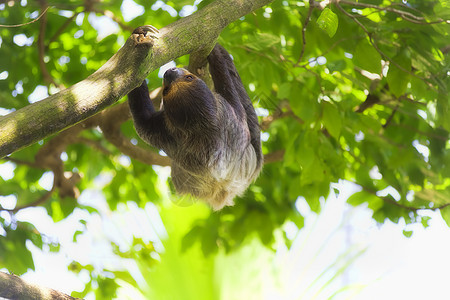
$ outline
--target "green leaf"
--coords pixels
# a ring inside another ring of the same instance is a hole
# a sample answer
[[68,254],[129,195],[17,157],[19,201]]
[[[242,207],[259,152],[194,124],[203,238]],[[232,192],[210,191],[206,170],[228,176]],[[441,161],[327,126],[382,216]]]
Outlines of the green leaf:
[[326,32],[330,38],[334,36],[337,30],[338,26],[338,18],[336,14],[330,9],[329,8],[325,8],[322,12],[317,20],[317,23],[319,27],[320,28]]
[[311,210],[316,213],[319,213],[321,208],[320,202],[320,198],[318,197],[308,197],[307,202]]
[[[315,93],[311,93],[311,90],[305,88],[305,83],[301,83],[296,81],[291,86],[289,101],[293,112],[304,121],[308,123],[313,121],[317,116],[320,109]],[[306,82],[307,85],[310,82]]]
[[64,214],[61,208],[61,203],[58,201],[51,201],[49,206],[48,208],[49,214],[52,218],[54,222],[58,222],[64,219]]
[[251,36],[246,43],[247,46],[255,50],[260,51],[267,48],[272,46],[278,43],[280,43],[280,37],[276,35],[268,33],[259,33]]
[[339,138],[342,126],[342,122],[341,117],[338,110],[335,105],[331,104],[330,102],[324,101],[322,103],[323,111],[322,120],[323,124],[332,137],[336,139],[338,139]]
[[101,276],[97,280],[98,285],[99,287],[96,291],[96,298],[99,299],[112,299],[116,297],[116,291],[119,286],[115,281],[114,279]]
[[367,202],[370,209],[375,212],[383,206],[383,200],[381,199],[377,196],[365,191],[362,191],[355,193],[347,199],[347,203],[351,204],[349,205],[357,206],[363,203]]
[[[6,268],[10,271],[16,274],[23,274],[29,269],[34,269],[35,268],[33,259],[31,253],[25,245],[26,241],[31,238],[35,244],[40,244],[36,241],[40,238],[33,232],[27,231],[33,226],[28,226],[24,223],[25,227],[18,227],[17,229],[13,230],[9,228],[4,228],[6,232],[6,236],[0,236],[0,266]],[[34,239],[32,236],[34,234]]]
[[440,208],[441,215],[442,217],[449,227],[450,227],[450,206],[447,206],[445,207],[441,209]]
[[414,231],[411,231],[403,230],[403,235],[408,238],[412,236],[413,232]]
[[328,62],[327,61],[327,66],[331,74],[332,73],[336,71],[343,71],[346,67],[346,61],[342,59],[339,59],[339,60]]
[[181,249],[183,252],[186,251],[193,246],[198,239],[201,235],[202,231],[202,227],[198,226],[195,226],[183,237],[181,245]]
[[381,56],[373,46],[366,40],[362,40],[362,41],[358,43],[355,49],[353,57],[354,64],[362,69],[372,73],[379,74],[381,73]]
[[429,227],[429,223],[428,223],[431,218],[431,217],[426,216],[422,216],[421,218],[421,222],[424,228],[425,228]]
[[288,98],[290,93],[291,87],[291,83],[287,82],[286,82],[282,84],[281,84],[278,89],[277,94],[277,98],[281,100]]
[[[399,97],[405,93],[411,75],[406,72],[411,70],[411,59],[407,51],[402,51],[394,57],[392,62],[390,62],[388,73],[386,79],[389,85],[389,90],[395,95],[393,96]],[[401,68],[397,67],[398,64]]]
[[437,107],[437,111],[438,119],[437,117],[438,124],[442,125],[442,127],[446,129],[444,130],[450,131],[450,120],[449,116],[450,106],[450,100],[447,94],[442,93],[438,95]]

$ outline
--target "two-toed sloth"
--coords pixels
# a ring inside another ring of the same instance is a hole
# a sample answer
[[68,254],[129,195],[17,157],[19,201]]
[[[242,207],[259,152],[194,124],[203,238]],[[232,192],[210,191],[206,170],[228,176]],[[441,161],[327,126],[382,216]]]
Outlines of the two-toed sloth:
[[145,81],[128,95],[130,108],[137,133],[144,141],[164,151],[172,160],[171,177],[176,190],[179,194],[189,194],[207,202],[217,211],[227,205],[233,205],[233,198],[243,193],[260,172],[263,162],[260,137],[260,130],[256,113],[229,54],[221,45],[217,44],[208,57],[209,69],[214,85],[214,91],[210,90],[203,80],[183,68],[171,68],[165,72],[163,82],[163,108],[156,112],[151,101]]

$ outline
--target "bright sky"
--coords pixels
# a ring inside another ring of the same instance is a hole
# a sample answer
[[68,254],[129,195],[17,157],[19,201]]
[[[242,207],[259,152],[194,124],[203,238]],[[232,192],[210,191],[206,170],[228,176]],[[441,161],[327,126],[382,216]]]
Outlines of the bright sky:
[[[403,234],[405,223],[395,224],[388,222],[380,226],[371,219],[371,211],[363,205],[355,208],[346,204],[345,200],[355,190],[350,183],[342,182],[335,186],[341,190],[339,197],[330,196],[321,214],[317,215],[311,212],[306,202],[299,200],[298,208],[305,216],[305,227],[299,233],[293,225],[292,236],[296,236],[291,252],[286,252],[283,246],[279,249],[273,263],[280,272],[280,279],[285,283],[276,288],[272,287],[265,298],[270,300],[299,299],[293,296],[303,295],[302,299],[313,299],[312,295],[305,291],[327,266],[332,265],[341,254],[351,249],[356,250],[367,249],[346,272],[344,285],[351,284],[363,285],[362,291],[353,298],[358,300],[401,299],[417,300],[422,299],[444,300],[448,298],[447,284],[449,280],[450,261],[447,256],[450,251],[450,231],[438,212],[425,211],[420,214],[432,217],[429,228],[425,229],[420,225],[405,226],[409,230],[414,230],[412,237],[406,238]],[[162,247],[158,239],[166,235],[164,227],[156,209],[152,204],[148,205],[145,211],[139,210],[134,203],[119,206],[118,212],[111,213],[101,192],[102,183],[96,189],[84,191],[79,199],[80,203],[92,205],[102,212],[102,216],[90,215],[86,212],[78,209],[67,219],[54,224],[43,208],[32,208],[21,211],[17,216],[18,220],[34,223],[38,230],[48,236],[61,242],[61,253],[43,253],[30,243],[26,244],[32,252],[36,265],[36,271],[25,274],[24,278],[35,283],[68,292],[82,289],[82,282],[89,279],[86,273],[78,277],[66,269],[71,257],[83,264],[91,263],[112,268],[121,268],[120,262],[112,255],[109,240],[113,240],[120,246],[129,244],[133,233],[147,240],[156,241],[156,248]],[[72,233],[81,227],[79,219],[86,220],[89,233],[81,235],[77,243],[72,242]],[[4,176],[6,167],[0,166],[0,175]],[[169,171],[166,167],[159,170],[167,176]],[[134,265],[125,266],[133,272]],[[0,199],[1,204],[7,204],[5,199]]]
[[[354,283],[366,286],[354,299],[360,300],[421,299],[445,300],[450,299],[448,288],[450,280],[450,230],[438,212],[429,211],[419,212],[424,216],[431,216],[430,225],[426,230],[420,225],[394,224],[388,221],[384,225],[379,225],[371,219],[371,211],[363,205],[356,208],[348,206],[345,201],[354,189],[352,185],[342,181],[338,186],[341,192],[338,198],[330,196],[322,213],[318,215],[311,212],[303,200],[298,200],[298,208],[305,217],[305,229],[300,231],[294,242],[293,248],[304,246],[305,251],[301,252],[301,257],[291,256],[281,248],[278,252],[276,262],[286,275],[290,275],[283,279],[286,284],[281,287],[284,291],[268,294],[266,299],[294,299],[301,287],[323,270],[324,266],[333,263],[339,253],[343,253],[348,247],[367,248],[366,252],[347,270],[344,284]],[[80,203],[93,204],[104,213],[103,217],[91,215],[77,208],[69,218],[55,224],[42,207],[26,209],[17,214],[17,220],[34,223],[38,230],[61,243],[61,251],[57,253],[43,253],[34,247],[30,241],[27,245],[32,251],[37,271],[25,273],[24,278],[35,283],[69,293],[74,290],[81,291],[84,283],[88,280],[87,274],[76,275],[66,270],[71,258],[75,259],[82,263],[95,263],[113,266],[117,262],[112,256],[108,238],[113,238],[119,246],[128,244],[131,233],[139,232],[145,240],[157,241],[157,248],[159,237],[165,237],[165,229],[155,207],[149,203],[145,211],[141,211],[132,203],[120,206],[117,213],[110,212],[101,191],[102,178],[96,189],[84,191],[79,199]],[[117,25],[106,17],[98,17],[91,15],[88,19],[99,32],[102,37],[117,31]],[[126,22],[143,13],[142,7],[131,0],[125,0],[122,6],[123,15]],[[82,227],[78,219],[86,219],[89,234],[82,235],[76,245],[72,240],[72,233]],[[12,176],[13,167],[11,163],[0,164],[0,176],[6,180]],[[0,197],[0,204],[7,209],[15,206],[15,197]],[[47,91],[44,86],[29,101],[34,102],[46,96]],[[153,9],[161,8],[173,14],[170,6],[159,0]],[[182,15],[187,15],[193,12],[200,1],[196,1],[194,6],[187,6]],[[48,176],[41,181],[42,188],[48,188],[52,178]],[[406,238],[402,233],[405,228],[414,232],[411,238]],[[298,281],[299,271],[307,272],[304,281]],[[32,43],[25,37],[18,37],[17,43]],[[168,175],[168,168],[160,168],[159,172]],[[9,75],[3,71],[0,75],[0,80]],[[292,235],[296,236],[297,230],[292,226]],[[2,211],[1,216],[8,219],[8,214]],[[304,299],[312,299],[305,295]]]

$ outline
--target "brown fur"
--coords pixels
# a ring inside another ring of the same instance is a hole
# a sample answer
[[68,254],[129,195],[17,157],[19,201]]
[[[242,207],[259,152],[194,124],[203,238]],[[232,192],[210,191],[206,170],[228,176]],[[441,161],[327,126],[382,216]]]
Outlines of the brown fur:
[[242,195],[248,186],[259,174],[263,162],[258,121],[255,112],[234,65],[229,55],[223,47],[217,44],[208,58],[209,65],[216,92],[212,92],[201,79],[183,69],[172,68],[164,74],[163,109],[156,112],[151,103],[145,82],[129,94],[129,103],[137,132],[143,140],[165,151],[172,160],[172,180],[178,193],[191,195],[207,202],[216,210],[228,205],[233,205],[233,197]]

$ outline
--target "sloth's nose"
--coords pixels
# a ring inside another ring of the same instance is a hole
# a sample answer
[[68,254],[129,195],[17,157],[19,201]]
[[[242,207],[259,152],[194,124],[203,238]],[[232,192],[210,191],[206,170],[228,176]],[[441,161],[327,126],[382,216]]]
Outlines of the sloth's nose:
[[164,83],[165,85],[169,85],[171,82],[175,81],[178,77],[182,75],[182,71],[179,69],[175,67],[174,67],[167,70],[164,75]]

